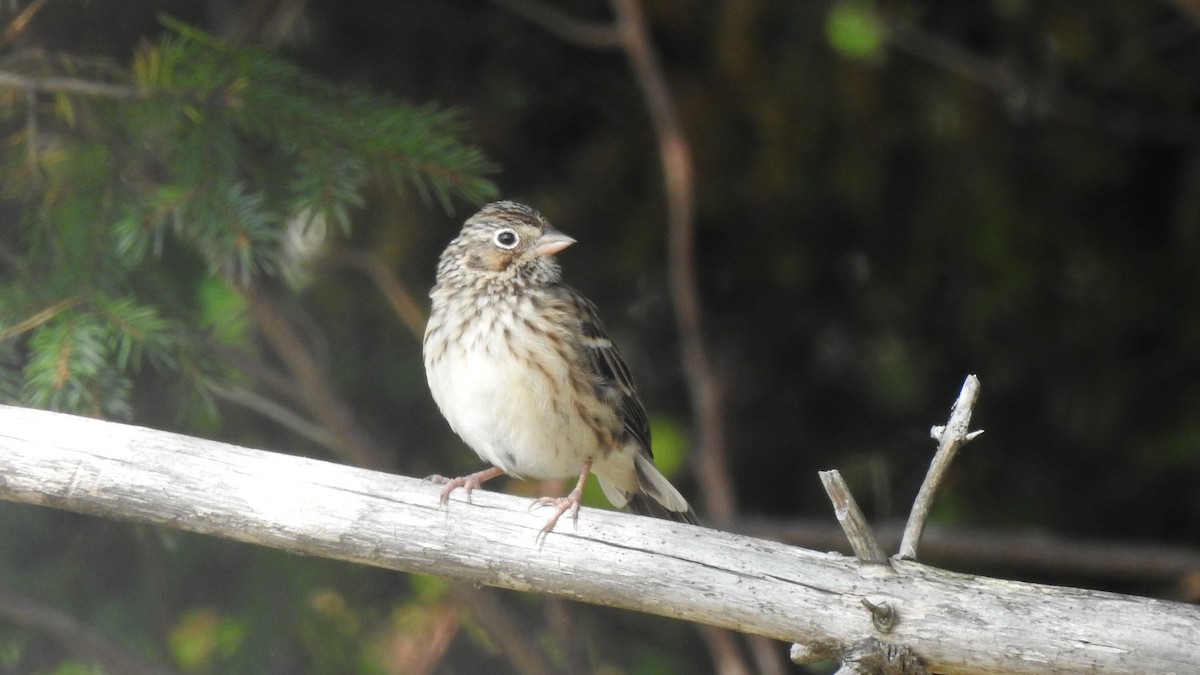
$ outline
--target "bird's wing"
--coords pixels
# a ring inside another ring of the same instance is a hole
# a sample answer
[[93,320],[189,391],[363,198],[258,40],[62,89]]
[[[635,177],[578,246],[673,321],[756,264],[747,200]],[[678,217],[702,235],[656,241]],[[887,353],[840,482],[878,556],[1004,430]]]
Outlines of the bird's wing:
[[649,422],[645,410],[636,393],[632,378],[623,359],[603,327],[594,304],[572,288],[572,297],[578,307],[581,320],[582,344],[586,352],[586,360],[594,372],[619,397],[617,401],[625,428],[636,438],[649,455],[651,451],[651,436]]

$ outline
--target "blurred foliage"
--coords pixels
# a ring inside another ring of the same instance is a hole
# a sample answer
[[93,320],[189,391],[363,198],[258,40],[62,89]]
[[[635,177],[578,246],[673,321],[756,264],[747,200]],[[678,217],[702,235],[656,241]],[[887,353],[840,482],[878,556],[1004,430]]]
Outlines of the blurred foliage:
[[314,231],[319,241],[329,226],[348,232],[353,211],[363,207],[363,190],[374,180],[400,196],[410,189],[449,208],[452,195],[478,202],[496,192],[483,175],[492,169],[479,150],[457,140],[462,127],[457,112],[403,104],[389,97],[327,83],[268,53],[219,41],[177,22],[168,21],[171,33],[137,48],[127,74],[117,64],[23,50],[4,61],[9,72],[34,82],[55,77],[93,77],[110,86],[99,95],[62,88],[51,95],[5,89],[0,120],[10,130],[1,167],[5,197],[18,207],[19,243],[26,255],[0,288],[0,338],[22,340],[21,377],[10,371],[2,377],[21,382],[21,403],[100,416],[131,417],[130,388],[139,366],[146,361],[165,374],[183,374],[186,385],[201,393],[215,365],[205,361],[201,332],[207,323],[222,339],[238,338],[236,298],[172,258],[193,257],[214,278],[236,286],[305,264],[289,242]]
[[[701,289],[731,417],[732,476],[747,514],[829,517],[815,471],[839,466],[876,517],[902,516],[932,453],[927,427],[943,420],[966,372],[984,383],[974,425],[988,431],[964,453],[935,509],[940,522],[1196,546],[1200,534],[1200,160],[1200,17],[1185,3],[1154,0],[726,2],[644,1],[696,162]],[[259,337],[243,292],[247,284],[275,289],[362,427],[392,450],[406,475],[465,472],[480,466],[440,419],[425,388],[419,345],[373,282],[346,267],[314,266],[288,242],[352,248],[378,257],[415,298],[431,286],[435,257],[476,203],[495,194],[481,150],[501,168],[503,195],[531,202],[580,242],[561,256],[568,280],[597,301],[641,388],[663,462],[684,464],[672,477],[699,504],[687,472],[689,411],[665,280],[665,223],[659,167],[644,106],[623,55],[570,45],[483,0],[46,3],[0,54],[0,72],[98,82],[129,93],[119,96],[1,89],[0,393],[5,400],[75,410],[252,445],[318,455],[328,451],[288,427],[226,401],[204,410],[189,399],[215,380],[260,385],[205,347],[257,347]],[[514,671],[482,613],[437,582],[33,508],[0,505],[0,579],[101,628],[148,659],[193,672],[394,672],[440,662],[440,672]],[[681,623],[503,593],[507,615],[556,668],[610,672],[701,673],[711,669],[696,633]],[[0,624],[0,673],[92,668],[36,631]],[[573,0],[556,6],[591,20],[610,16],[600,0]],[[1106,587],[1165,595],[1171,590],[1114,579]],[[163,9],[220,38],[157,18]]]
[[834,49],[847,57],[863,59],[876,58],[880,56],[884,47],[884,25],[875,15],[871,3],[851,1],[841,3],[830,8],[826,20],[826,29],[829,42]]
[[169,633],[168,642],[173,659],[182,670],[194,672],[206,669],[213,663],[236,653],[241,646],[246,632],[245,620],[232,617],[221,617],[211,609],[196,609],[187,611],[179,618],[178,623]]

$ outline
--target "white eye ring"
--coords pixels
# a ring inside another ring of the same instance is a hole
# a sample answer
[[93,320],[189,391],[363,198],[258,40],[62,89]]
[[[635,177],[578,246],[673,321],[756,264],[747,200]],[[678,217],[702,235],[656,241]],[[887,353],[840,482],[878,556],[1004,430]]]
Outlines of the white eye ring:
[[493,243],[500,248],[507,250],[512,250],[519,244],[519,238],[515,231],[509,228],[504,228],[497,231],[493,237]]

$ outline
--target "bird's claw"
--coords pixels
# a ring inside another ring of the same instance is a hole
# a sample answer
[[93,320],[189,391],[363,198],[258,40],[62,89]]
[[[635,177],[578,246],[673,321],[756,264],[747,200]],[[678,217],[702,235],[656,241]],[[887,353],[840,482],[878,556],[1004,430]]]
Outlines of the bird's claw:
[[501,469],[493,467],[465,476],[453,478],[448,478],[437,474],[425,477],[424,481],[444,485],[439,497],[439,504],[444,506],[448,503],[451,493],[455,490],[463,487],[466,491],[466,502],[471,503],[471,495],[474,490],[480,488],[483,482],[503,474]]
[[471,480],[471,476],[463,477],[449,478],[439,475],[432,475],[425,478],[425,481],[444,486],[439,497],[439,505],[444,506],[448,503],[451,494],[455,489],[464,488],[466,491],[466,502],[471,503],[471,495],[473,490],[480,487],[479,481],[475,480]]
[[562,515],[569,512],[574,524],[578,523],[578,513],[581,505],[582,497],[582,490],[576,489],[564,497],[544,497],[534,500],[530,505],[529,510],[542,506],[554,506],[554,511],[539,532],[537,539],[543,540],[554,528]]

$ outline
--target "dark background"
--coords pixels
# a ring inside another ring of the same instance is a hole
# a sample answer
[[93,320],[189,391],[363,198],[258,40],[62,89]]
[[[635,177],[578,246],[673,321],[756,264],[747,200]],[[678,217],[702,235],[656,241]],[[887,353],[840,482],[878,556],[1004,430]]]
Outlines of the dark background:
[[[699,291],[728,421],[729,472],[742,516],[780,537],[793,525],[833,522],[815,471],[839,467],[872,517],[882,523],[904,517],[934,449],[927,430],[944,419],[967,372],[983,381],[973,426],[987,431],[962,454],[936,504],[934,524],[1002,536],[1036,531],[1046,542],[1097,541],[1150,562],[1163,551],[1196,552],[1200,518],[1200,11],[1184,0],[1000,0],[973,2],[646,1],[643,8],[695,161]],[[328,80],[464,110],[466,138],[497,163],[500,195],[531,203],[580,243],[560,255],[567,280],[594,299],[628,361],[660,438],[674,437],[687,460],[673,479],[703,511],[688,434],[694,428],[667,283],[667,214],[653,128],[624,54],[570,44],[500,5],[470,0],[258,2],[50,2],[14,46],[128,59],[137,44],[163,33],[162,11],[217,35],[271,51]],[[402,672],[396,646],[441,620],[454,627],[438,672],[518,671],[487,629],[483,609],[437,583],[177,533],[0,504],[4,582],[107,632],[150,660],[185,668],[180,650],[200,644],[193,672]],[[370,436],[393,450],[396,470],[409,475],[474,471],[481,465],[441,420],[425,386],[418,341],[363,276],[331,269],[289,298],[342,396]],[[712,670],[700,636],[682,623],[498,592],[494,595],[556,668],[589,672],[680,673]],[[437,255],[476,205],[457,201],[451,214],[428,202],[379,190],[357,214],[343,245],[379,256],[423,307]],[[1081,571],[1049,549],[1037,565],[1014,566],[967,552],[930,559],[952,569],[1196,601],[1196,572]],[[274,422],[224,403],[219,418],[182,414],[160,396],[159,374],[139,377],[132,422],[256,446],[326,456]],[[27,625],[0,622],[0,672],[46,672],[85,664]],[[838,30],[870,17],[891,40],[856,50]],[[612,10],[602,1],[556,3],[580,20],[608,21]]]

